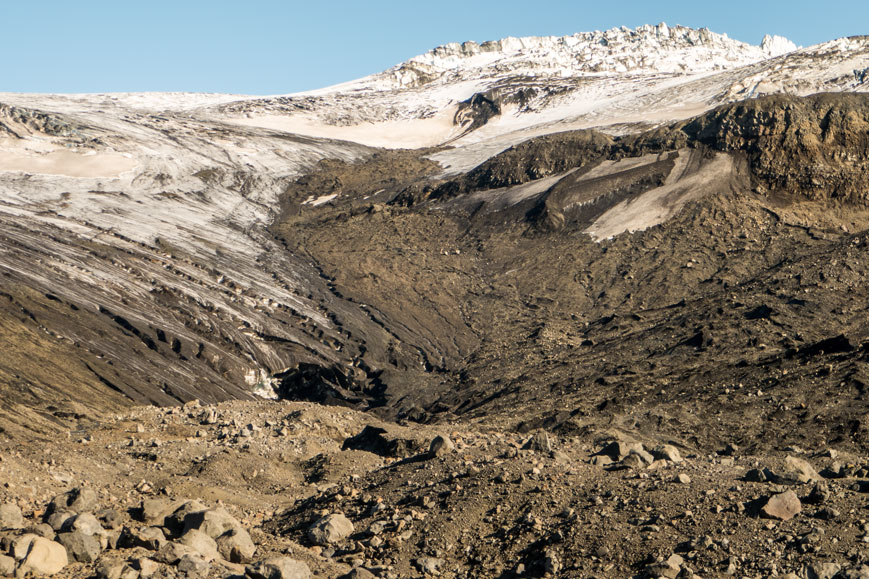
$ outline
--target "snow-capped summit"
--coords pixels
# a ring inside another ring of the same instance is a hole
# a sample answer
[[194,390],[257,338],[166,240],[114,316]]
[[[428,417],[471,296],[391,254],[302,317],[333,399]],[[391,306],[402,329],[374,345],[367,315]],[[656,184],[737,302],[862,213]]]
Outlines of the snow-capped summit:
[[761,45],[762,50],[770,57],[780,56],[797,50],[799,48],[791,41],[784,37],[776,35],[765,35],[762,40]]
[[529,76],[545,76],[568,77],[590,74],[661,73],[699,73],[725,70],[754,63],[796,50],[794,43],[780,36],[765,36],[760,47],[732,39],[704,28],[696,29],[662,23],[656,26],[646,25],[633,29],[623,27],[563,36],[508,38],[480,43],[472,42],[446,44],[414,57],[386,71],[356,81],[357,89],[389,90],[418,87],[459,80],[487,78],[509,74]]

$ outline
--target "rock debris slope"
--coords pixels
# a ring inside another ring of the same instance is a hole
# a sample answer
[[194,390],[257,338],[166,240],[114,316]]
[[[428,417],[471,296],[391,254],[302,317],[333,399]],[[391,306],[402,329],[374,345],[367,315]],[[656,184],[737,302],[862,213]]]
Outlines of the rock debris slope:
[[860,36],[803,48],[771,36],[756,47],[707,31],[661,25],[567,36],[446,45],[368,78],[304,94],[270,97],[172,94],[0,96],[0,574],[119,577],[519,577],[866,576],[867,457],[867,287],[869,115],[869,41]]

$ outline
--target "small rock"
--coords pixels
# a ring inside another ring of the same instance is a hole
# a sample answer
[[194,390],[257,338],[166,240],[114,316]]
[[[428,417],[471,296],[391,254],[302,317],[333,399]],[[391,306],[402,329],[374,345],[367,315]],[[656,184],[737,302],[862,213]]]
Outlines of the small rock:
[[415,559],[414,563],[419,571],[431,575],[437,575],[444,563],[444,559],[433,557],[423,557]]
[[332,514],[322,518],[309,528],[308,533],[309,540],[316,545],[327,546],[339,542],[353,533],[354,527],[351,521],[342,514]]
[[795,493],[789,490],[783,493],[773,495],[761,509],[761,514],[769,518],[785,521],[789,520],[801,511],[801,504],[799,499]]
[[690,484],[691,480],[690,476],[684,473],[679,473],[674,479],[675,482],[682,484]]
[[195,550],[188,546],[175,542],[169,542],[162,547],[157,554],[156,559],[169,565],[175,565],[184,556],[188,554],[196,554]]
[[431,442],[429,450],[429,455],[432,457],[442,457],[452,452],[455,448],[453,443],[450,438],[445,435],[438,435]]
[[25,521],[20,508],[14,504],[9,503],[0,505],[0,530],[16,530],[24,528]]
[[376,579],[376,577],[373,573],[362,567],[356,567],[347,574],[343,575],[341,579]]
[[826,507],[821,509],[817,512],[815,516],[820,519],[830,521],[835,519],[840,516],[840,512],[836,509],[830,507]]
[[95,513],[96,518],[103,527],[109,529],[118,529],[121,525],[121,515],[114,509],[104,509]]
[[543,562],[544,571],[553,575],[557,575],[560,571],[562,567],[561,562],[559,558],[556,554],[551,552],[547,552],[544,557]]
[[189,576],[193,576],[197,577],[206,575],[210,568],[210,561],[206,558],[196,553],[189,553],[182,557],[177,564],[177,569]]
[[251,579],[312,579],[313,577],[309,568],[306,563],[285,557],[271,558],[253,565],[250,565],[245,568],[245,575]]
[[684,562],[683,557],[673,554],[667,560],[655,562],[645,568],[645,575],[648,577],[664,577],[668,579],[675,579],[681,573],[681,567]]
[[532,450],[536,452],[549,453],[554,450],[547,432],[542,430],[539,430],[530,438],[523,448],[527,450]]
[[668,460],[675,463],[681,463],[683,460],[679,451],[675,446],[667,444],[656,446],[652,453],[653,457],[660,460]]

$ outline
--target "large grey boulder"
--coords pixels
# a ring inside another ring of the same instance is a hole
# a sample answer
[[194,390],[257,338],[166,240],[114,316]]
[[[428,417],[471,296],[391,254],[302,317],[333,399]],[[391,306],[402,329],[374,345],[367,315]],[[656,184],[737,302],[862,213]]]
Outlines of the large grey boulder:
[[342,514],[330,514],[320,519],[309,528],[308,533],[308,537],[315,545],[326,546],[337,543],[341,541],[353,533],[354,527],[352,523],[347,517]]
[[102,550],[100,541],[96,536],[87,534],[81,531],[73,531],[75,532],[61,533],[56,537],[56,541],[62,545],[73,559],[79,562],[88,563],[94,562],[99,556]]

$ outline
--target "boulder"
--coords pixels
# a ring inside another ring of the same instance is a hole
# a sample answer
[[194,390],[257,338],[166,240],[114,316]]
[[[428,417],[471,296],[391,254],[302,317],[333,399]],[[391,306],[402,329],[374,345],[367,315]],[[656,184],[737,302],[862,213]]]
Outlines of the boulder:
[[163,526],[171,532],[177,535],[183,534],[186,527],[185,521],[188,516],[194,513],[208,510],[207,506],[200,502],[194,500],[184,502],[179,506],[169,515],[165,517]]
[[[608,444],[596,454],[610,457],[614,461],[621,461],[633,452],[641,456],[649,456],[641,443],[621,440],[616,440]],[[645,461],[648,463],[652,463],[652,459]]]
[[58,543],[32,534],[33,538],[25,555],[16,573],[24,577],[29,573],[35,575],[52,575],[61,571],[69,563],[66,549]]
[[22,513],[19,507],[14,504],[9,503],[0,505],[0,530],[16,530],[24,528],[25,521]]
[[122,531],[118,544],[121,548],[134,548],[139,547],[154,551],[159,551],[167,542],[167,538],[160,527],[143,527],[138,529],[126,528]]
[[28,528],[27,532],[41,536],[50,540],[54,540],[55,536],[55,532],[49,524],[45,523],[39,523]]
[[453,443],[450,438],[445,435],[438,435],[431,442],[429,450],[429,455],[432,457],[442,457],[452,452],[455,448]]
[[398,437],[391,434],[385,429],[368,425],[358,434],[345,440],[342,445],[342,450],[362,450],[386,457],[405,458],[413,455],[421,450],[420,445],[412,440]]
[[309,528],[308,533],[308,537],[314,545],[327,546],[337,543],[341,541],[353,533],[354,527],[351,521],[342,514],[330,514],[320,519]]
[[59,511],[70,511],[76,514],[87,512],[93,512],[98,509],[98,501],[96,493],[92,490],[87,488],[75,488],[65,493],[55,496],[49,504],[46,512],[49,514]]
[[184,523],[183,534],[195,529],[203,532],[213,539],[217,538],[229,531],[235,529],[243,530],[242,525],[223,508],[216,508],[192,512],[184,518]]
[[313,576],[307,564],[287,557],[275,557],[246,567],[245,572],[246,576],[252,579],[312,579]]
[[139,572],[139,577],[142,579],[147,579],[155,575],[160,569],[160,565],[156,562],[148,558],[143,557],[135,560],[135,566]]
[[820,481],[821,477],[814,468],[806,460],[798,458],[789,455],[785,460],[784,466],[780,471],[776,472],[773,479],[775,483],[779,484],[790,485],[803,484]]
[[97,519],[104,529],[118,529],[121,525],[121,514],[114,509],[103,509],[95,513]]
[[75,517],[75,513],[65,510],[53,512],[45,521],[56,532],[60,532],[70,524],[69,522]]
[[15,566],[15,560],[11,557],[4,555],[0,555],[0,577],[12,576],[14,574]]
[[164,498],[151,498],[149,499],[144,499],[136,513],[137,517],[143,522],[149,525],[158,526],[164,526],[166,523],[166,518],[181,507],[182,503]]
[[103,534],[104,530],[96,516],[90,513],[84,513],[75,516],[67,521],[61,529],[68,532],[73,531],[77,531],[90,536]]
[[37,535],[28,533],[20,536],[13,539],[8,553],[17,561],[21,561],[25,558],[33,543],[37,538],[41,538]]
[[233,563],[246,563],[250,562],[257,549],[247,531],[243,529],[233,529],[218,537],[216,542],[219,553],[225,559]]
[[806,566],[803,573],[807,579],[833,579],[833,577],[837,576],[841,570],[841,566],[834,562],[826,561],[828,562],[818,562]]
[[785,521],[789,520],[801,511],[801,504],[799,499],[795,493],[789,490],[783,493],[773,495],[761,509],[761,513],[764,517]]
[[190,553],[185,555],[178,561],[177,566],[178,571],[187,574],[188,577],[196,577],[205,576],[208,572],[210,568],[210,560],[197,553]]
[[96,573],[97,579],[138,579],[140,574],[136,569],[122,562],[104,562],[97,566]]
[[667,444],[657,446],[652,452],[652,455],[659,460],[668,460],[675,463],[683,462],[683,459],[679,451],[675,446]]
[[549,437],[547,431],[539,430],[527,441],[523,448],[527,450],[532,450],[536,452],[547,453],[552,452],[554,448]]
[[190,547],[176,542],[168,542],[159,551],[156,556],[157,560],[170,565],[174,565],[178,563],[183,556],[189,554],[194,554],[197,552]]
[[197,529],[189,529],[178,541],[180,544],[188,546],[204,559],[210,561],[220,558],[217,545],[214,539],[204,532]]
[[86,563],[94,562],[99,556],[102,550],[99,539],[93,535],[89,535],[81,531],[74,531],[57,535],[56,541],[62,545],[70,556],[76,561]]

